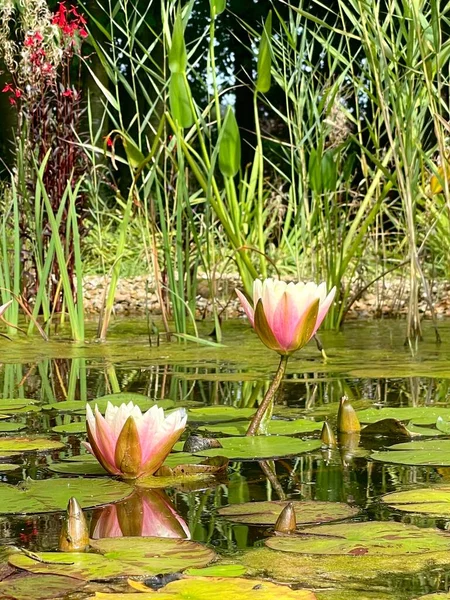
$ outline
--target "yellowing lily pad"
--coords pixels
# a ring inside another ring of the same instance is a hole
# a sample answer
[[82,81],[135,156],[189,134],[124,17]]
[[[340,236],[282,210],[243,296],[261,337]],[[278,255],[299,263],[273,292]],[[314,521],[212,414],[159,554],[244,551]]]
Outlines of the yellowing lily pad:
[[160,600],[278,600],[316,600],[314,593],[309,590],[301,589],[293,590],[288,587],[263,580],[255,579],[220,577],[187,577],[170,583],[157,592],[143,593],[138,595],[125,593],[121,594],[111,594],[98,592],[90,599],[101,600],[152,600],[156,598]]
[[84,583],[77,579],[59,575],[53,575],[29,575],[25,577],[13,578],[9,578],[5,581],[0,582],[0,598],[4,598],[10,600],[47,600],[50,598],[61,598],[66,597],[68,593],[84,586]]
[[233,460],[253,460],[274,458],[292,456],[316,450],[320,448],[321,444],[320,440],[304,440],[283,436],[256,436],[254,437],[245,437],[219,438],[222,448],[211,449],[198,452],[197,455],[213,457],[219,454]]
[[64,448],[65,444],[55,440],[44,438],[28,438],[24,437],[18,438],[7,437],[3,438],[0,438],[0,453],[7,452],[26,452],[35,451],[44,452]]
[[450,515],[450,485],[440,485],[433,487],[423,488],[388,494],[382,497],[382,501],[389,505],[392,508],[407,512],[430,514],[437,516],[444,516],[446,517]]
[[58,511],[66,509],[68,501],[72,496],[76,497],[82,507],[87,508],[118,501],[131,493],[132,488],[127,484],[111,479],[92,479],[86,480],[79,478],[75,479],[64,479],[34,480],[28,479],[19,486],[15,486],[0,482],[0,514],[28,514]]
[[300,537],[274,537],[267,540],[265,544],[273,550],[303,554],[326,555],[345,555],[352,556],[375,555],[422,554],[450,549],[450,537],[437,529],[426,529],[394,522],[362,522],[327,525],[305,529]]
[[206,546],[192,541],[173,538],[127,537],[108,538],[92,541],[92,547],[98,552],[94,553],[79,553],[45,552],[36,554],[39,561],[22,554],[14,554],[9,557],[9,562],[12,566],[35,573],[65,574],[67,576],[84,580],[106,580],[121,577],[149,577],[154,575],[181,571],[189,567],[203,567],[216,558],[215,552]]
[[17,470],[22,468],[22,465],[18,464],[10,463],[0,463],[0,472],[8,472]]
[[[324,423],[320,423],[307,419],[298,419],[293,421],[277,420],[271,420],[268,425],[267,429],[267,433],[273,435],[291,435],[303,433],[308,433],[321,430]],[[219,433],[232,436],[244,436],[249,426],[249,421],[239,421],[235,422],[211,425],[207,425],[197,428],[201,431],[207,431],[213,433]]]
[[[252,525],[274,525],[284,507],[290,502],[287,501],[264,501],[260,502],[250,502],[239,504],[233,504],[223,508],[219,509],[218,513],[223,517],[232,521]],[[299,525],[318,523],[322,523],[352,517],[358,513],[358,509],[343,503],[324,502],[318,501],[311,502],[305,501],[292,501],[295,511],[297,523]]]

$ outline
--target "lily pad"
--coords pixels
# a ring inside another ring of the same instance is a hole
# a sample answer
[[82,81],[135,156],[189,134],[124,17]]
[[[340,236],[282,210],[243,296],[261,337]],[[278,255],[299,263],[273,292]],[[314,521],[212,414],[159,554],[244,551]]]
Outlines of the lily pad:
[[0,463],[0,472],[9,472],[17,470],[22,468],[22,465],[18,464],[10,463]]
[[187,569],[184,573],[186,575],[200,577],[239,577],[246,574],[247,569],[243,566],[239,564],[222,564],[218,563],[208,567],[200,568],[191,568]]
[[27,479],[21,486],[15,486],[3,483],[0,484],[0,514],[30,514],[65,510],[70,497],[75,496],[83,508],[92,507],[117,501],[129,495],[132,489],[129,485],[115,480],[105,479],[86,480],[79,478],[75,479],[64,479],[36,480]]
[[[290,502],[287,501],[264,501],[260,502],[250,502],[239,504],[233,504],[223,508],[219,509],[218,513],[223,517],[232,521],[252,525],[274,525],[284,507]],[[295,511],[297,523],[299,525],[316,523],[317,524],[337,520],[345,519],[353,516],[358,513],[358,509],[343,503],[324,502],[318,501],[311,502],[305,501],[292,501]]]
[[[268,425],[267,433],[273,435],[292,435],[302,433],[308,433],[321,430],[324,423],[320,423],[306,419],[298,419],[293,421],[277,420],[271,420]],[[236,422],[202,426],[198,428],[201,431],[207,431],[213,433],[219,433],[232,436],[242,436],[246,434],[249,425],[249,421],[238,421]]]
[[[164,409],[174,408],[175,404],[174,400],[165,400],[155,401],[145,395],[134,393],[119,393],[100,397],[94,400],[90,400],[89,403],[93,408],[96,404],[100,412],[104,413],[106,409],[108,402],[118,407],[121,403],[127,403],[131,401],[136,405],[140,407],[142,411],[146,411],[156,404]],[[73,401],[65,401],[47,404],[42,407],[44,411],[72,412],[79,414],[85,414],[86,400],[75,400]]]
[[24,452],[37,451],[42,452],[60,449],[65,447],[65,444],[58,441],[46,438],[15,438],[9,437],[7,438],[0,438],[0,453],[7,452]]
[[15,422],[0,422],[0,433],[4,433],[21,431],[25,429],[26,429],[27,426],[23,423]]
[[155,595],[155,592],[143,593],[138,595],[126,593],[111,594],[98,592],[90,599],[101,600],[152,600],[156,597],[160,600],[212,600],[231,600],[272,600],[276,598],[280,600],[316,600],[314,593],[309,590],[301,589],[293,590],[288,587],[263,580],[255,579],[220,577],[188,577],[169,583]]
[[302,440],[285,436],[257,436],[253,437],[218,438],[223,447],[219,449],[212,449],[201,451],[195,455],[208,456],[210,457],[219,454],[233,460],[253,460],[292,456],[316,450],[320,448],[321,444],[320,440]]
[[181,571],[189,567],[203,567],[216,558],[215,552],[206,546],[196,542],[174,538],[126,537],[119,538],[108,538],[92,541],[92,546],[98,553],[79,553],[45,552],[36,554],[39,561],[22,554],[14,554],[9,557],[9,563],[15,567],[36,573],[44,573],[61,574],[78,579],[87,580],[105,580],[121,577],[148,577],[154,575]]
[[408,430],[402,422],[396,419],[390,418],[385,418],[369,424],[362,428],[361,433],[361,437],[381,437],[410,439],[418,435]]
[[79,580],[73,578],[60,575],[53,575],[29,575],[25,577],[13,578],[9,578],[5,581],[0,582],[0,597],[10,600],[47,600],[50,598],[59,598],[66,597],[68,593],[79,588],[85,584]]
[[388,494],[382,497],[382,501],[395,509],[407,512],[430,514],[437,516],[450,516],[450,485],[439,485],[439,486],[410,490],[402,492],[397,492]]
[[65,424],[54,426],[52,429],[53,432],[64,434],[81,434],[86,433],[86,422],[87,421],[83,420],[79,422],[73,422]]
[[396,464],[411,465],[419,465],[426,466],[430,465],[439,466],[450,466],[450,440],[445,440],[435,439],[420,441],[403,443],[392,446],[387,451],[375,452],[371,455],[371,459],[378,461]]
[[450,408],[440,408],[435,406],[429,407],[414,407],[384,408],[378,409],[372,408],[356,412],[361,423],[372,423],[379,420],[389,418],[396,419],[403,422],[409,421],[416,425],[434,425],[439,416],[446,420],[450,420]]
[[276,537],[270,538],[265,542],[267,546],[274,550],[301,554],[362,556],[367,555],[387,555],[391,556],[433,552],[450,549],[450,538],[438,529],[426,529],[394,522],[364,522],[362,523],[350,523],[327,525],[305,529],[302,537]]
[[206,407],[190,409],[188,412],[188,420],[190,423],[195,422],[214,423],[234,421],[234,420],[239,421],[246,419],[250,419],[257,410],[253,408],[238,408],[227,406],[212,406],[210,407]]
[[34,404],[35,400],[28,398],[21,398],[17,399],[11,398],[2,398],[0,401],[0,412],[5,413],[23,408]]

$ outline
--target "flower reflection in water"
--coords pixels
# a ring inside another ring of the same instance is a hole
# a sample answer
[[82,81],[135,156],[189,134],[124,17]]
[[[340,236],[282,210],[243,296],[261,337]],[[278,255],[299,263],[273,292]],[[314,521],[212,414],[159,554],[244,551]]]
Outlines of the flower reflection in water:
[[189,539],[190,535],[188,526],[175,510],[167,495],[162,490],[155,490],[135,489],[131,496],[118,503],[106,506],[100,509],[96,509],[93,514],[91,526],[91,538],[95,539],[128,536],[140,536],[182,538]]

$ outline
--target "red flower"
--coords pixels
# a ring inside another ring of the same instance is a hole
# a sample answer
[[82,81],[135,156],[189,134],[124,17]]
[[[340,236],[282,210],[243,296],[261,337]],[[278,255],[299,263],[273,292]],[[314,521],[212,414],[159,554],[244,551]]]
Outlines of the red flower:
[[113,147],[114,144],[113,141],[109,135],[108,135],[103,138],[106,140],[106,145],[109,147]]
[[6,83],[3,89],[2,88],[2,92],[14,92],[14,89],[10,83]]
[[22,93],[18,88],[17,88],[14,93],[16,98],[17,98],[21,97]]
[[9,99],[9,101],[11,105],[15,105],[16,103],[16,101],[14,97],[10,96]]
[[84,28],[80,28],[82,29],[79,29],[79,33],[82,38],[84,38],[88,37],[88,33]]
[[68,89],[63,92],[62,91],[62,96],[67,97],[73,98],[73,91],[70,89]]

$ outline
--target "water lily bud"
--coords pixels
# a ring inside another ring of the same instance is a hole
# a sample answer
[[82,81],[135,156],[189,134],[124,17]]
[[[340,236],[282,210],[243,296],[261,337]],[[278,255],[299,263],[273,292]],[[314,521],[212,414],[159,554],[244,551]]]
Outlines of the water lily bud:
[[280,514],[275,524],[274,528],[276,532],[281,533],[290,533],[296,530],[296,517],[294,507],[292,502],[289,502],[283,509]]
[[65,552],[84,552],[89,545],[89,532],[86,520],[81,507],[76,498],[73,497],[68,501],[67,512],[62,525],[59,541],[59,550]]
[[321,435],[321,441],[324,446],[332,448],[336,446],[336,439],[332,429],[328,421],[325,421],[322,428]]
[[142,460],[142,456],[138,430],[134,418],[129,416],[123,427],[118,438],[115,451],[115,463],[122,473],[124,477],[132,479],[137,477],[139,473]]
[[351,433],[360,432],[361,426],[358,418],[355,411],[346,396],[343,396],[341,399],[337,419],[337,429],[339,433]]

